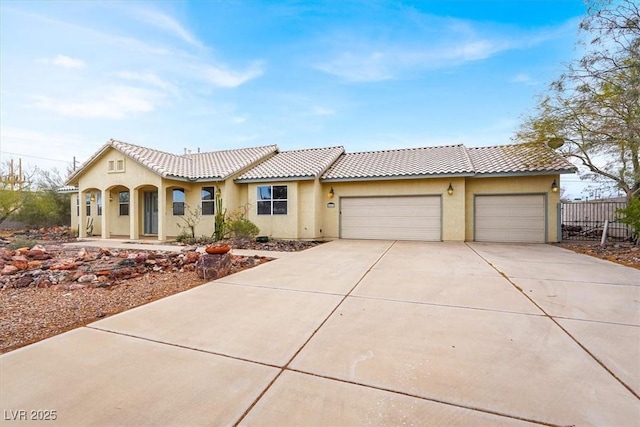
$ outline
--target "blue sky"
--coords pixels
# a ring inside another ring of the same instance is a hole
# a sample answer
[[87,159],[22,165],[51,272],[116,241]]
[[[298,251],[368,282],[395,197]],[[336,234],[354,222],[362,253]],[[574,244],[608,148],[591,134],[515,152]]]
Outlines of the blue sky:
[[[586,11],[582,0],[398,1],[294,1],[101,2],[0,1],[0,161],[21,158],[24,165],[66,170],[74,156],[82,163],[111,138],[175,153],[188,149],[205,151],[274,144],[283,150],[343,145],[348,152],[454,144],[474,146],[508,144],[523,116],[533,110],[538,96],[562,70],[563,64],[575,58],[578,22]],[[563,177],[563,181],[575,197],[579,194],[576,177]]]

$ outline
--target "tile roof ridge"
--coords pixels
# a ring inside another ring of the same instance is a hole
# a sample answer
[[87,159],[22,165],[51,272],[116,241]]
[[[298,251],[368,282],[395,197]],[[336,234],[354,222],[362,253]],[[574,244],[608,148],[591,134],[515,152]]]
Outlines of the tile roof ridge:
[[344,152],[344,147],[342,146],[332,146],[330,147],[314,147],[308,148],[294,149],[290,150],[278,151],[281,153],[301,152],[308,151],[327,151],[335,149],[342,149]]
[[445,148],[452,148],[461,147],[465,148],[463,144],[452,144],[448,145],[428,146],[417,147],[403,148],[380,150],[375,150],[355,152],[348,153],[348,152],[343,153],[346,155],[359,154],[367,154],[386,153],[391,152],[410,151],[423,150]]
[[[172,156],[182,157],[181,155],[160,150],[154,148],[148,147],[143,146],[115,139],[110,139],[107,144],[107,145],[111,146],[119,151],[123,151],[115,144],[121,144],[132,147],[140,149],[148,150],[167,155]],[[124,154],[131,155],[126,153]]]
[[540,144],[533,142],[525,142],[521,143],[515,143],[499,144],[486,146],[472,147],[468,147],[469,150],[489,149],[493,148],[512,147],[522,146],[523,147],[538,147],[549,148],[544,145],[545,144]]
[[204,155],[208,154],[225,153],[247,150],[261,149],[272,148],[275,152],[279,151],[279,148],[277,144],[270,144],[266,145],[251,147],[244,147],[232,148],[220,150],[206,151],[194,153],[190,153],[181,155],[179,156],[187,158],[190,156]]

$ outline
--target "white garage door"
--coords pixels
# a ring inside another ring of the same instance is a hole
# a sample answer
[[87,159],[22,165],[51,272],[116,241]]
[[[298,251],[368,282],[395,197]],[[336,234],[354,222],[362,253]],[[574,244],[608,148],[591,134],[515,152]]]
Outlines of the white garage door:
[[475,241],[494,242],[511,242],[544,243],[546,239],[546,226],[545,203],[544,195],[498,195],[494,196],[475,196]]
[[396,197],[358,197],[340,198],[340,237],[347,239],[371,239],[441,241],[441,196],[398,196]]

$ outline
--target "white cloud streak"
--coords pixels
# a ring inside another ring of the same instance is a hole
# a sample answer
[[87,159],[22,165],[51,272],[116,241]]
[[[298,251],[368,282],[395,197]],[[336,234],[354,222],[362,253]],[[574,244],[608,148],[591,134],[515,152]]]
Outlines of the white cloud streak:
[[32,105],[37,108],[55,113],[63,116],[79,118],[124,119],[132,115],[154,111],[162,101],[163,95],[156,92],[129,86],[105,86],[101,91],[83,99],[69,100],[56,99],[48,96],[36,96]]
[[234,88],[263,75],[262,65],[258,63],[253,63],[246,71],[236,71],[230,70],[225,67],[221,66],[210,65],[199,67],[200,74],[205,81],[214,86],[226,88]]
[[84,68],[86,65],[84,61],[80,59],[72,58],[68,56],[60,54],[51,59],[41,59],[40,62],[64,68],[77,69]]

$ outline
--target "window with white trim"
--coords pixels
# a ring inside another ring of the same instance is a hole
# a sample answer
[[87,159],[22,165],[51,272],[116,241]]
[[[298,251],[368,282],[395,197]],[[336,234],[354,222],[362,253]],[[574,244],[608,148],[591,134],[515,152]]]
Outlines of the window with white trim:
[[89,217],[91,216],[91,194],[86,194],[85,201],[86,216]]
[[257,186],[257,215],[286,215],[288,210],[287,186],[279,185],[272,186]]
[[97,211],[97,215],[100,216],[102,215],[102,192],[100,191],[98,192],[97,193],[96,199]]

